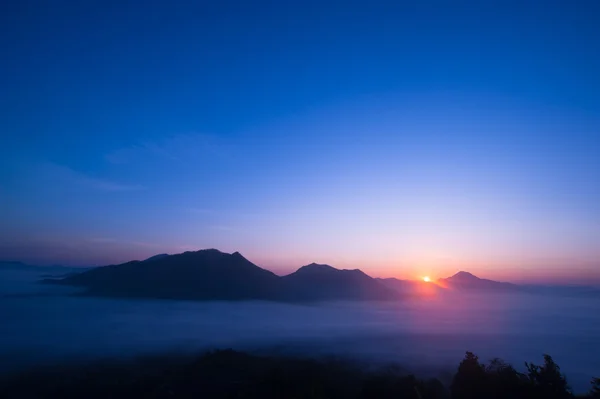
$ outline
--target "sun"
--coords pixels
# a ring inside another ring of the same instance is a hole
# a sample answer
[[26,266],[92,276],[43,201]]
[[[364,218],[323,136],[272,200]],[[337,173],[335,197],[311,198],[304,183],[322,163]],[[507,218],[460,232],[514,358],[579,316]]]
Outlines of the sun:
[[431,280],[429,276],[424,276],[423,279],[424,282],[430,282]]

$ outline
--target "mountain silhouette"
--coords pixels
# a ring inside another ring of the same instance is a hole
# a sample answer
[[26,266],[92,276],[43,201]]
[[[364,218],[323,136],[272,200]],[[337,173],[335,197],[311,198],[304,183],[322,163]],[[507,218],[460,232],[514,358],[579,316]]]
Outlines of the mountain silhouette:
[[183,299],[213,299],[217,300],[246,299],[274,299],[281,295],[281,288],[278,283],[279,277],[274,274],[255,265],[238,253],[228,254],[212,249],[173,255],[163,255],[143,261],[133,261],[118,265],[101,267],[64,279],[59,283],[86,287],[89,294],[105,296]]
[[158,254],[150,257],[144,260],[145,262],[157,260],[165,257],[170,255],[166,254]]
[[46,266],[32,265],[17,261],[0,261],[0,271],[25,272],[51,276],[52,275],[58,277],[63,277],[69,274],[74,274],[90,270],[90,268],[76,267],[72,267],[57,265]]
[[445,290],[444,288],[437,284],[420,280],[403,280],[395,278],[378,278],[376,280],[387,287],[392,289],[403,295],[412,296],[435,295]]
[[0,270],[19,270],[36,268],[37,269],[38,267],[25,264],[25,263],[17,261],[0,261]]
[[438,282],[442,287],[452,289],[475,290],[486,290],[490,291],[495,290],[513,290],[518,288],[518,286],[514,284],[504,282],[500,282],[486,279],[482,279],[468,272],[461,271],[450,277],[438,280]]
[[301,268],[288,276],[280,277],[269,271],[259,267],[245,258],[238,252],[231,254],[220,252],[216,248],[179,254],[154,256],[144,261],[133,261],[121,264],[101,267],[60,280],[46,280],[47,283],[53,283],[85,287],[88,294],[102,296],[203,300],[244,300],[248,299],[286,301],[357,300],[385,300],[397,298],[397,294],[379,283],[359,270],[339,270],[330,266],[312,264]]
[[313,263],[300,268],[295,272],[282,277],[287,290],[295,299],[302,300],[343,300],[350,299],[373,300],[387,300],[399,298],[398,293],[386,287],[360,270],[340,270],[328,265]]

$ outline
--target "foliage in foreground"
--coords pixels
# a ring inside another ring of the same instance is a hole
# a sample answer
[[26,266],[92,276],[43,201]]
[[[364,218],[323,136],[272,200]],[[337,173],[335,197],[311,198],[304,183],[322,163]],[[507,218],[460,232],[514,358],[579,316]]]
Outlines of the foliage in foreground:
[[[230,350],[211,352],[196,358],[178,357],[145,358],[134,362],[97,363],[83,368],[64,366],[58,369],[42,369],[5,377],[0,383],[0,397],[9,399],[16,398],[259,398],[344,398],[473,399],[486,398],[497,399],[510,398],[553,399],[574,398],[563,374],[549,355],[544,356],[544,365],[526,364],[528,372],[522,373],[497,358],[488,364],[482,364],[473,353],[468,352],[460,364],[449,389],[436,379],[424,380],[403,373],[397,368],[370,370],[351,362],[336,360],[320,360],[256,356]],[[590,394],[579,398],[600,398],[600,379],[593,379]]]

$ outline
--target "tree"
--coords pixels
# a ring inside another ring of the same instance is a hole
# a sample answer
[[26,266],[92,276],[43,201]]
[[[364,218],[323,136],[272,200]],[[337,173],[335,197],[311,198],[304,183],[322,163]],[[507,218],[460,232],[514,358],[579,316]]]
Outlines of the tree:
[[590,392],[590,397],[593,398],[600,398],[600,378],[593,378],[591,382],[592,386],[592,388]]
[[566,380],[565,376],[561,373],[560,368],[554,361],[550,355],[544,354],[544,365],[540,366],[532,364],[525,363],[528,371],[528,377],[533,389],[533,393],[535,398],[555,399],[572,398],[572,394]]
[[478,357],[471,352],[467,351],[465,357],[459,365],[458,370],[451,384],[451,397],[454,399],[476,399],[486,397],[486,374],[485,367],[479,363]]
[[528,393],[528,381],[525,375],[516,371],[512,365],[506,363],[500,359],[497,358],[492,360],[486,368],[486,386],[488,391],[486,397],[492,399],[494,398],[499,399],[509,398],[511,399],[526,398]]

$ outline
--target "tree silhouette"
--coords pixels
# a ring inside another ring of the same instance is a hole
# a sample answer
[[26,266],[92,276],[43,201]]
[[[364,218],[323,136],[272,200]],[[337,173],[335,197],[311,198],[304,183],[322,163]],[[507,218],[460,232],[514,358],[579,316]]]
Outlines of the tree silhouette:
[[[521,399],[576,399],[571,393],[563,374],[550,356],[545,355],[543,365],[526,364],[528,373],[523,374],[499,358],[483,365],[475,354],[467,351],[448,390],[438,379],[422,380],[398,367],[389,367],[378,370],[341,359],[313,359],[255,355],[229,350],[220,350],[193,357],[163,356],[143,358],[130,363],[123,361],[83,365],[68,365],[4,376],[0,375],[0,397],[4,399],[71,397],[84,397],[88,399],[147,397],[158,398],[213,398],[217,399],[248,398],[274,399],[291,398],[368,399],[372,398],[391,399]],[[576,397],[580,399],[600,399],[600,379],[594,378],[590,392]]]
[[525,363],[528,371],[528,377],[533,389],[533,395],[528,396],[530,397],[552,399],[572,398],[572,394],[566,380],[565,376],[561,373],[560,368],[554,361],[550,355],[544,354],[544,365],[540,366],[529,363]]
[[486,368],[486,381],[487,393],[486,398],[494,398],[498,399],[507,398],[515,399],[522,398],[526,398],[528,394],[528,381],[527,376],[516,371],[512,365],[506,363],[500,359],[497,358],[492,360]]
[[591,382],[592,386],[592,388],[589,396],[592,398],[600,398],[600,378],[593,378]]
[[471,352],[467,351],[465,357],[459,365],[458,370],[451,384],[451,397],[454,399],[478,399],[486,396],[486,371],[484,366],[479,361],[478,357]]

